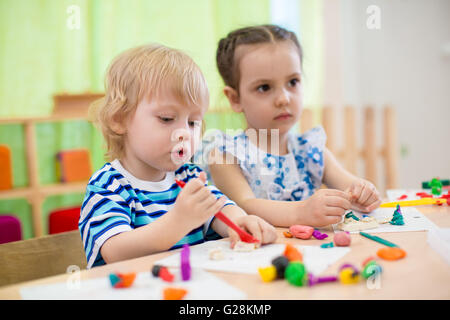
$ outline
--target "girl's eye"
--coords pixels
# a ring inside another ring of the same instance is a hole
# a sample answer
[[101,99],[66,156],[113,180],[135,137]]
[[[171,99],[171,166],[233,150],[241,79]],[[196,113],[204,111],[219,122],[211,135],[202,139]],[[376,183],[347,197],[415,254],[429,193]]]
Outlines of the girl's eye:
[[262,92],[267,92],[270,88],[271,87],[267,84],[262,84],[264,85],[261,85],[257,87],[257,91]]
[[299,79],[295,78],[293,80],[292,78],[289,82],[289,84],[291,87],[295,87],[300,81]]

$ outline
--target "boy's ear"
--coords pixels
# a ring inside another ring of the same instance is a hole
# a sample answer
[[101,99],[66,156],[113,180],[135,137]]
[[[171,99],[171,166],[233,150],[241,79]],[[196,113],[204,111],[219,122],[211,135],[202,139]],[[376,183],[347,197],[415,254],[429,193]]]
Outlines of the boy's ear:
[[125,119],[120,119],[120,115],[116,114],[112,117],[112,123],[111,121],[110,128],[117,134],[122,135],[126,133]]
[[225,96],[226,96],[230,103],[231,108],[236,112],[239,113],[243,111],[243,109],[240,103],[240,100],[238,92],[236,90],[229,86],[225,86],[224,91]]

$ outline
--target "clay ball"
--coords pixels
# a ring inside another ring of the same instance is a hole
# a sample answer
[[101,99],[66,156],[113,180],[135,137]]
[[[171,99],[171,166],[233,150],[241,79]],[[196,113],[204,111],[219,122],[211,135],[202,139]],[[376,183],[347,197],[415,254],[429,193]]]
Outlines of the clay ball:
[[349,233],[347,232],[339,232],[334,235],[334,242],[336,246],[349,246],[351,242],[351,237]]

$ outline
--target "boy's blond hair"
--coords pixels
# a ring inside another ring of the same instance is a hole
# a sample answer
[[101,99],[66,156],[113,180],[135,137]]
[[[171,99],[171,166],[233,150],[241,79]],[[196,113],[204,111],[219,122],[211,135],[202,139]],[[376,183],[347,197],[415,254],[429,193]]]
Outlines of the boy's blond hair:
[[105,80],[105,97],[93,103],[89,113],[100,129],[106,141],[107,146],[106,159],[111,160],[123,157],[125,149],[123,135],[114,131],[114,123],[120,123],[124,125],[129,118],[135,111],[137,106],[142,99],[151,97],[157,94],[162,85],[169,85],[174,94],[182,102],[201,106],[209,104],[209,93],[205,79],[200,69],[190,57],[178,50],[166,47],[159,44],[150,44],[130,49],[120,54],[113,60],[108,68]]

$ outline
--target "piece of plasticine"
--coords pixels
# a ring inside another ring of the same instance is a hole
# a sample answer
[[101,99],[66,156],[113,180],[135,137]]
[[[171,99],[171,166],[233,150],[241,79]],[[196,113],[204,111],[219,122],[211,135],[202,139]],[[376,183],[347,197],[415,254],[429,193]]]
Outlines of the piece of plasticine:
[[136,277],[136,273],[132,273],[124,274],[119,273],[115,274],[110,274],[109,277],[111,284],[114,288],[126,288],[130,287],[133,283]]
[[263,268],[258,268],[258,273],[260,274],[261,278],[264,282],[270,282],[277,278],[277,270],[275,266],[273,265],[271,265],[271,266]]
[[173,282],[174,278],[174,275],[170,273],[168,269],[165,267],[161,267],[159,273],[159,277],[162,279],[167,282]]
[[289,232],[295,237],[301,239],[306,240],[310,239],[314,231],[314,228],[309,226],[299,225],[293,225],[289,228]]
[[328,243],[325,243],[319,246],[322,248],[332,248],[334,247],[334,243],[332,242]]
[[342,284],[354,284],[359,282],[360,280],[360,276],[358,272],[354,272],[356,271],[351,267],[346,267],[342,269],[341,269],[339,273],[339,279]]
[[388,247],[380,249],[377,251],[377,255],[381,258],[385,260],[396,260],[404,258],[406,255],[406,251],[400,248],[396,247]]
[[284,231],[283,234],[286,238],[293,238],[293,235],[288,231]]
[[334,244],[337,246],[349,246],[351,243],[351,237],[349,233],[344,231],[343,232],[339,232],[334,235]]
[[312,234],[312,236],[319,240],[322,240],[328,237],[328,235],[324,233],[321,233],[319,230],[315,229]]
[[186,281],[190,280],[191,276],[190,256],[190,249],[188,244],[184,244],[180,254],[181,260],[181,271],[182,281]]
[[163,291],[163,299],[166,300],[182,300],[187,293],[188,292],[186,289],[180,288],[172,288],[168,287],[170,288],[165,288]]
[[303,257],[300,251],[298,250],[292,245],[288,243],[287,242],[283,255],[290,261],[303,261]]
[[282,255],[275,258],[271,261],[272,265],[276,268],[277,276],[277,278],[281,278],[280,279],[284,278],[285,270],[286,268],[289,264],[289,259],[285,256]]
[[361,272],[361,276],[366,279],[367,279],[372,276],[375,275],[381,274],[382,270],[382,267],[374,260],[372,260],[365,264],[363,271]]
[[295,262],[290,262],[288,266],[285,271],[285,277],[287,281],[291,284],[296,286],[300,286],[307,285],[308,283],[308,278],[305,267],[303,263],[298,261],[293,261]]

